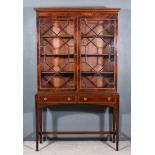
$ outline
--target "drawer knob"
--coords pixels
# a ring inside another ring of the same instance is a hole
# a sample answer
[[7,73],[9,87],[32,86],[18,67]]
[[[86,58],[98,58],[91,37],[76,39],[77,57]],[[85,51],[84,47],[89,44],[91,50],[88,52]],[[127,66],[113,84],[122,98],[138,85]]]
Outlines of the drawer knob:
[[84,101],[87,101],[87,97],[84,97]]
[[111,97],[108,97],[108,101],[112,100],[111,99]]
[[44,97],[44,101],[47,101],[47,97]]
[[71,101],[71,97],[68,97],[67,100],[70,101]]

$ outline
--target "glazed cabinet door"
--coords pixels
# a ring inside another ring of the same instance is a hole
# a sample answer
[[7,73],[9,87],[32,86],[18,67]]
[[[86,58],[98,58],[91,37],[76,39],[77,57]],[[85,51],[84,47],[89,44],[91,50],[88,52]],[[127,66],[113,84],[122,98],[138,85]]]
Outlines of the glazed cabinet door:
[[104,90],[108,91],[115,90],[116,88],[116,84],[117,62],[117,57],[115,48],[116,46],[117,24],[117,21],[112,19],[107,19],[100,17],[83,17],[79,18],[79,32],[80,30],[79,36],[80,34],[79,41],[79,53],[80,57],[79,62],[79,89],[82,90],[99,90],[103,91]]
[[63,17],[63,19],[60,15],[59,17],[43,17],[38,19],[38,77],[39,81],[38,85],[40,90],[53,90],[57,91],[61,90],[75,90],[77,87],[76,83],[77,79],[76,73],[77,56],[76,51],[77,53],[76,46],[76,19],[73,17]]

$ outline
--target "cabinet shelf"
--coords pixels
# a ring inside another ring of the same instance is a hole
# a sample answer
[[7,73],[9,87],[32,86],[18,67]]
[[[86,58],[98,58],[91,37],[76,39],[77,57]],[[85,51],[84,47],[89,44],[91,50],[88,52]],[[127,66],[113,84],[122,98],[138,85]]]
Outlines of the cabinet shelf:
[[40,54],[43,58],[44,56],[47,57],[73,57],[75,55],[73,54]]
[[73,36],[41,36],[41,38],[53,38],[53,39],[57,38],[60,39],[58,38],[63,39],[73,39],[75,37]]
[[59,75],[57,76],[62,75],[73,75],[75,73],[71,71],[67,71],[65,72],[41,72],[42,75]]
[[114,38],[114,35],[81,35],[81,38]]
[[82,58],[84,56],[90,57],[97,56],[114,56],[114,54],[81,54]]
[[[115,73],[113,72],[98,72],[86,71],[82,71],[81,74],[84,75],[112,75]],[[53,74],[58,75],[72,75],[75,73],[71,71],[67,71],[65,72],[41,72],[42,75],[55,75]]]
[[87,75],[85,76],[90,75],[98,75],[96,76],[103,75],[113,75],[115,73],[113,72],[94,72],[84,71],[80,73],[83,75]]
[[[72,57],[76,54],[40,54],[42,58],[43,57]],[[85,56],[89,57],[93,57],[96,56],[94,57],[98,56],[96,57],[101,56],[106,56],[104,57],[110,56],[114,56],[114,54],[81,54],[82,57],[87,57]]]

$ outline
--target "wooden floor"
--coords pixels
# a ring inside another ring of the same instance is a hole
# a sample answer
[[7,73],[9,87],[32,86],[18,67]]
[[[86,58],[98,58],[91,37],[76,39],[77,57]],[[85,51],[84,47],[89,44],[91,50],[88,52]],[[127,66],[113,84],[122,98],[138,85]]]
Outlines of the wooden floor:
[[42,154],[49,155],[131,155],[131,148],[130,141],[120,141],[120,147],[119,145],[120,150],[119,151],[115,151],[115,144],[114,144],[110,141],[64,141],[60,140],[62,141],[47,141],[42,144],[39,145],[40,151],[38,152],[35,151],[35,142],[33,141],[24,141],[23,145],[24,155],[44,155]]

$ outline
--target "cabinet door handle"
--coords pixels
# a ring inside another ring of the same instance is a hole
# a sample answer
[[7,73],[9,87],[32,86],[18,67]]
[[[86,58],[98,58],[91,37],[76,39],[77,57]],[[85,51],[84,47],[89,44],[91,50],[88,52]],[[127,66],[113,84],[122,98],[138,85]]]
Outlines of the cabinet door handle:
[[71,101],[71,97],[68,97],[67,100],[70,101]]
[[47,101],[47,97],[44,97],[44,101]]
[[87,101],[87,97],[84,97],[84,101]]
[[108,97],[108,101],[112,100],[111,99],[111,97]]

